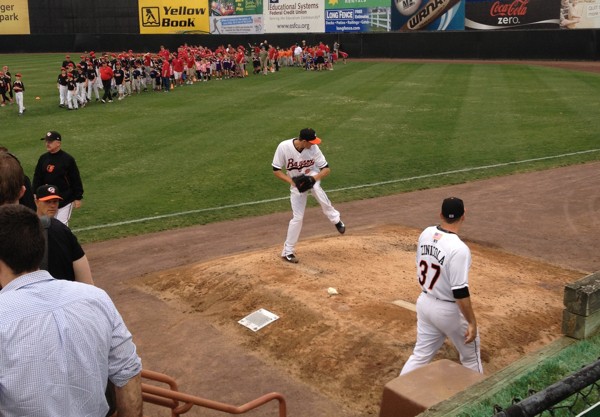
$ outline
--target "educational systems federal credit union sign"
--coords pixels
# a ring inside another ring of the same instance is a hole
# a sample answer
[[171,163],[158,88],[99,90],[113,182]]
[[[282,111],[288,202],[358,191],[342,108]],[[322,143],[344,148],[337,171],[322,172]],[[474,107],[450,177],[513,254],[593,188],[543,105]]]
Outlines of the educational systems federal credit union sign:
[[160,34],[194,32],[200,32],[207,33],[210,31],[209,20],[209,11],[208,0],[138,0],[138,9],[140,29],[140,34]]

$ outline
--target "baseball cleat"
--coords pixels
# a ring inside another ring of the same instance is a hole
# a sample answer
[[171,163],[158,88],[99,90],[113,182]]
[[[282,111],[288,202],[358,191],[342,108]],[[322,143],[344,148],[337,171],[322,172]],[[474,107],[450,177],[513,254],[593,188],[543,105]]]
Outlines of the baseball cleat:
[[283,256],[282,255],[282,259],[286,260],[287,262],[294,263],[298,263],[298,258],[293,254],[288,254]]
[[340,234],[344,234],[345,232],[345,225],[341,220],[336,224],[335,225],[336,228]]

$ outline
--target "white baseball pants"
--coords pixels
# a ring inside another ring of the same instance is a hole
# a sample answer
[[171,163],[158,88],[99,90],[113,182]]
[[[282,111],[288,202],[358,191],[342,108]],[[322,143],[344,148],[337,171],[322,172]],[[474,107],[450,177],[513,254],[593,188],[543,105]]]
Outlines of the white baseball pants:
[[24,94],[21,90],[21,92],[15,92],[15,100],[17,104],[19,109],[19,113],[21,114],[23,113],[25,109],[24,104]]
[[65,107],[67,104],[67,98],[68,90],[67,86],[59,85],[59,91],[60,105],[64,105]]
[[88,81],[87,92],[87,98],[90,102],[92,98],[92,93],[94,93],[97,101],[98,100],[100,99],[98,84],[95,79],[92,81]]
[[85,104],[87,100],[87,91],[85,82],[83,83],[77,83],[76,98],[81,105],[85,105]]
[[340,221],[340,214],[332,205],[325,192],[320,185],[320,181],[317,181],[311,190],[301,193],[295,187],[291,187],[290,199],[293,215],[289,223],[287,235],[281,256],[294,253],[301,232],[308,194],[310,193],[317,201],[321,206],[323,212],[333,225]]
[[67,105],[69,109],[78,109],[78,105],[77,92],[76,90],[68,90],[67,93],[67,98],[66,105]]
[[462,365],[479,373],[483,373],[480,351],[480,341],[479,333],[473,342],[465,344],[464,337],[468,324],[456,303],[440,300],[429,294],[421,293],[416,303],[417,317],[417,341],[413,352],[405,364],[400,374],[405,374],[430,362],[441,347],[448,336],[459,353],[460,359]]
[[55,218],[63,223],[68,226],[68,225],[71,215],[73,208],[73,203],[69,203],[69,204],[64,206],[64,207],[58,209],[57,213],[55,216]]

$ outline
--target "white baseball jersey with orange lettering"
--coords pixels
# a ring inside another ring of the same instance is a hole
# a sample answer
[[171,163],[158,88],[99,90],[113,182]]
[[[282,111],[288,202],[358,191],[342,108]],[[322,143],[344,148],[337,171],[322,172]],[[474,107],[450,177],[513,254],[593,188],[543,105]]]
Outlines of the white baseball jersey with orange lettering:
[[286,171],[287,175],[293,178],[302,174],[309,175],[318,173],[318,171],[328,165],[326,160],[318,145],[312,145],[310,149],[303,149],[301,153],[294,147],[294,139],[290,139],[282,142],[277,147],[272,164],[274,168]]
[[[289,223],[286,239],[282,251],[281,255],[284,256],[295,253],[295,247],[299,239],[302,227],[307,200],[309,194],[313,196],[321,206],[323,212],[332,224],[337,224],[340,220],[340,213],[332,205],[325,192],[320,185],[321,181],[319,180],[314,185],[312,189],[301,194],[296,187],[290,186],[290,199],[293,215]],[[310,149],[306,148],[299,152],[294,145],[294,139],[290,139],[281,142],[276,149],[272,164],[275,169],[285,170],[287,175],[293,178],[302,174],[309,175],[316,175],[323,168],[327,167],[328,164],[318,145],[312,145]]]

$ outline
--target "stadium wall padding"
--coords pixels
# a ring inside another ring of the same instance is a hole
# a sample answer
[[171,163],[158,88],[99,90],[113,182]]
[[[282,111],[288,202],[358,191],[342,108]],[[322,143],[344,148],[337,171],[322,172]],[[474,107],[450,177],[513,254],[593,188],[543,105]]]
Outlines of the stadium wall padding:
[[335,41],[339,42],[342,50],[348,53],[351,58],[408,58],[431,59],[500,59],[573,60],[594,61],[600,59],[600,48],[597,29],[581,29],[577,30],[545,30],[418,32],[411,33],[401,32],[346,34],[327,34],[323,33],[299,34],[225,35],[201,35],[193,34],[151,35],[113,34],[92,34],[84,33],[64,34],[54,33],[23,35],[0,35],[0,53],[57,52],[109,51],[114,52],[130,50],[137,52],[157,52],[161,44],[172,50],[183,44],[207,46],[213,48],[221,44],[244,45],[259,43],[265,40],[276,46],[288,47],[304,39],[309,45],[322,41],[330,45]]
[[29,0],[29,17],[31,34],[40,34],[45,35],[49,34],[80,33],[118,33],[135,34],[139,33],[138,8],[138,0],[104,0],[100,2],[94,1],[60,0],[30,1]]

